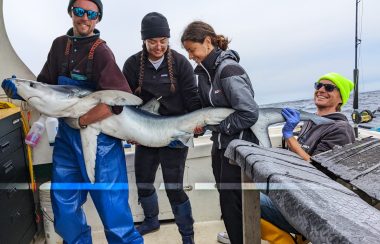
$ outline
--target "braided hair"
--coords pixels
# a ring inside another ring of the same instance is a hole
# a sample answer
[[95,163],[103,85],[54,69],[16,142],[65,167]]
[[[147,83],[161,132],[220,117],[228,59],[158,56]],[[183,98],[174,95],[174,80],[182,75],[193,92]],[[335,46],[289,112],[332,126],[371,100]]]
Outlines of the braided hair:
[[[144,69],[145,63],[148,58],[148,52],[146,47],[144,43],[143,45],[143,49],[140,56],[140,64],[139,71],[138,86],[134,92],[136,95],[140,95],[141,93],[144,76]],[[174,93],[176,89],[175,87],[176,85],[176,79],[174,75],[173,55],[169,45],[164,55],[165,56],[167,57],[168,67],[169,78],[171,83],[170,88],[170,92]]]

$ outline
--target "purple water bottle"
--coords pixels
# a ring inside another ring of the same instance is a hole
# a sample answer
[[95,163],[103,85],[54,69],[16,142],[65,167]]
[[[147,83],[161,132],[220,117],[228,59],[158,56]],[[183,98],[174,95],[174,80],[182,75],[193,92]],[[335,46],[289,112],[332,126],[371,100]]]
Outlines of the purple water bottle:
[[45,123],[46,117],[43,115],[41,115],[39,119],[35,122],[33,124],[30,130],[25,139],[25,143],[31,146],[31,147],[35,147],[39,142],[45,129]]

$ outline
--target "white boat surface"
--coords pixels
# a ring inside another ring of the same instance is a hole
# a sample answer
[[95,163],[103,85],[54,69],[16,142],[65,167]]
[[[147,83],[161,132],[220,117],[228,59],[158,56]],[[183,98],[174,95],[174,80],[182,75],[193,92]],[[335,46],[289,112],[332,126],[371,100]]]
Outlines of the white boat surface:
[[[211,169],[211,159],[210,155],[211,149],[211,142],[209,139],[209,134],[195,139],[195,147],[190,149],[186,163],[184,182],[184,186],[191,201],[195,223],[195,243],[204,244],[209,244],[218,243],[216,239],[217,233],[225,230],[224,225],[220,218],[221,217],[218,199],[218,193],[215,187]],[[163,222],[159,231],[145,235],[144,240],[146,244],[174,244],[181,243],[181,238],[174,221],[169,202],[166,195],[163,185],[162,175],[159,167],[157,173],[157,177],[155,183],[159,199],[160,212],[159,219]],[[143,218],[142,208],[138,205],[136,188],[134,186],[134,172],[133,163],[134,155],[133,148],[125,150],[127,159],[128,177],[130,184],[129,201],[135,222],[141,222]],[[88,222],[91,226],[94,243],[107,243],[104,234],[102,225],[98,215],[90,197],[84,206]],[[282,126],[273,126],[269,131],[271,140],[273,147],[281,147]],[[359,138],[371,137],[380,138],[380,133],[375,131],[359,129]],[[380,203],[376,207],[380,210]],[[267,243],[263,240],[262,243]]]

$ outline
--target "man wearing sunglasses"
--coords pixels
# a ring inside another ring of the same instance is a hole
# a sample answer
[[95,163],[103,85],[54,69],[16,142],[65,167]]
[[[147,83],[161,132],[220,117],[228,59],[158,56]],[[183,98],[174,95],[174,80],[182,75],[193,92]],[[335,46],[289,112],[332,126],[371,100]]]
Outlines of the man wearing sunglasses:
[[[55,231],[64,239],[65,243],[92,243],[91,236],[91,228],[87,225],[85,215],[82,208],[89,192],[104,226],[105,233],[108,243],[128,243],[139,244],[143,243],[143,239],[134,227],[132,216],[128,203],[128,184],[124,151],[120,140],[103,134],[98,135],[95,177],[95,186],[101,186],[106,185],[106,189],[83,189],[83,183],[90,183],[86,172],[82,149],[82,145],[78,128],[84,128],[89,124],[99,121],[122,111],[122,107],[110,107],[105,104],[98,104],[69,126],[64,120],[60,120],[58,132],[53,153],[52,187],[51,196],[54,218]],[[66,34],[55,39],[49,52],[47,61],[36,80],[46,83],[60,85],[72,85],[89,88],[95,91],[100,90],[118,90],[132,92],[124,76],[118,67],[113,54],[104,41],[99,38],[100,32],[94,27],[103,18],[103,6],[101,0],[69,0],[68,12],[72,19],[73,26]],[[17,90],[11,81],[5,80],[2,84],[8,88],[4,89],[11,98],[16,98]]]
[[[341,146],[355,142],[355,137],[354,132],[345,115],[340,113],[341,109],[346,103],[354,86],[353,82],[339,74],[335,73],[329,73],[320,77],[314,85],[314,102],[317,109],[316,114],[323,117],[333,120],[334,122],[330,124],[316,125],[311,121],[304,122],[297,140],[293,135],[293,131],[301,119],[298,111],[290,108],[284,108],[282,113],[286,121],[282,131],[285,139],[290,150],[301,156],[304,160],[309,161],[311,156],[330,150],[337,145]],[[295,242],[289,233],[298,233],[286,220],[268,197],[264,194],[260,194],[260,202],[262,222],[262,238],[272,243],[293,243]]]
[[316,114],[330,119],[335,121],[335,123],[326,125],[316,125],[309,121],[304,124],[297,141],[293,135],[293,130],[300,120],[299,112],[295,110],[287,108],[283,109],[283,115],[286,121],[286,123],[283,129],[283,135],[290,149],[298,154],[304,159],[308,161],[312,155],[332,149],[336,144],[341,146],[353,142],[355,138],[352,126],[348,122],[346,116],[340,112],[342,107],[346,104],[352,90],[354,86],[353,82],[337,73],[329,73],[319,78],[317,82],[314,85],[315,90],[314,95],[314,102],[317,108]]

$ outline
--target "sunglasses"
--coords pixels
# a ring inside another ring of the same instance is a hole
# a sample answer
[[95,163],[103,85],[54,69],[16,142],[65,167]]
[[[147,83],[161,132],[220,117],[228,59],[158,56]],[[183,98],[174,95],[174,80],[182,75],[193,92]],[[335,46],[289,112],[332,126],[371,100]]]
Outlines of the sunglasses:
[[100,13],[92,10],[86,10],[82,8],[78,7],[73,7],[72,10],[75,16],[79,17],[83,17],[85,13],[87,14],[87,18],[90,20],[96,20],[100,15]]
[[319,90],[320,88],[324,87],[327,92],[331,92],[335,89],[337,89],[339,92],[339,88],[337,86],[330,84],[326,84],[318,82],[317,82],[313,84],[315,85],[314,86],[315,90]]

